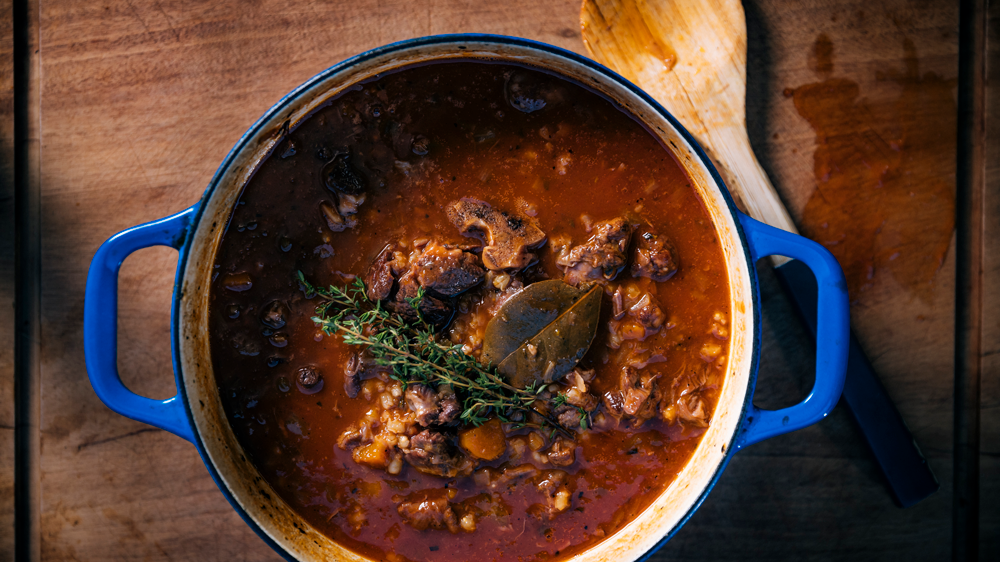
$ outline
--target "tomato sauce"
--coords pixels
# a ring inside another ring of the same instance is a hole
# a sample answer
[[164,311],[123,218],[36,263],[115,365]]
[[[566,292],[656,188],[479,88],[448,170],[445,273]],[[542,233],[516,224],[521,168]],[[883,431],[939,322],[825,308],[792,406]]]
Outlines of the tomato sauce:
[[[686,174],[668,149],[614,103],[579,85],[532,69],[506,64],[460,61],[405,68],[352,87],[292,130],[250,180],[235,207],[217,255],[211,296],[210,335],[215,375],[228,418],[241,445],[277,494],[318,530],[352,550],[377,560],[481,561],[561,559],[580,552],[616,532],[660,495],[689,460],[705,428],[659,415],[638,426],[607,424],[581,433],[575,462],[567,468],[571,506],[551,520],[532,514],[540,495],[527,480],[492,490],[474,476],[441,478],[405,467],[397,474],[355,463],[350,451],[336,446],[341,433],[374,406],[361,395],[352,399],[344,392],[344,366],[354,348],[320,331],[311,319],[318,301],[305,297],[295,276],[298,271],[316,285],[339,284],[361,274],[389,241],[431,238],[450,243],[468,243],[444,213],[450,201],[472,196],[506,211],[533,216],[549,238],[568,237],[578,244],[588,238],[587,224],[622,216],[671,240],[679,260],[679,271],[666,282],[631,276],[627,267],[606,287],[599,333],[579,366],[597,371],[593,387],[598,396],[615,388],[623,363],[638,354],[659,354],[661,360],[644,367],[661,375],[657,383],[667,392],[686,376],[698,373],[709,422],[724,374],[729,347],[725,324],[730,309],[726,270],[714,227]],[[350,229],[332,233],[319,207],[333,198],[320,176],[325,164],[345,149],[369,188]],[[616,286],[650,292],[668,317],[665,326],[646,338],[613,345],[609,331],[611,293]],[[396,507],[403,498],[440,492],[478,517],[476,531],[418,530],[402,521]],[[474,305],[459,312],[446,331],[455,342],[472,341],[486,308]],[[544,89],[544,107],[527,107],[509,94],[512,79]],[[561,278],[550,243],[537,250],[536,276]],[[276,300],[288,307],[283,326],[275,330],[260,321],[268,304]],[[530,454],[515,463],[511,452],[478,467],[508,468],[520,464],[540,464]],[[311,365],[322,375],[319,384],[306,388],[296,378],[297,368]],[[525,438],[527,429],[510,433]]]

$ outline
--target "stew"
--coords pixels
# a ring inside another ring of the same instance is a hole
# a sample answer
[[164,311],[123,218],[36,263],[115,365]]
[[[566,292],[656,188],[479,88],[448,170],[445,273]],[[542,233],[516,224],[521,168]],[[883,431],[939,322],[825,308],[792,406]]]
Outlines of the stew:
[[288,132],[241,193],[218,251],[211,296],[210,337],[215,375],[227,416],[241,445],[275,492],[315,528],[352,550],[377,560],[537,560],[569,557],[618,531],[662,493],[688,461],[711,420],[727,365],[729,292],[722,252],[712,222],[685,172],[668,149],[613,102],[580,85],[525,66],[463,60],[404,68],[355,85]]

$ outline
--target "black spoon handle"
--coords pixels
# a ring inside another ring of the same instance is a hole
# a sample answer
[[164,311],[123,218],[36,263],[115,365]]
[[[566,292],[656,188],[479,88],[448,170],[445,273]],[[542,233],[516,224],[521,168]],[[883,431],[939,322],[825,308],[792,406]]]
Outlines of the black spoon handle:
[[[849,355],[845,384],[842,396],[885,476],[896,503],[902,507],[912,506],[937,491],[939,484],[907,427],[876,375],[870,363],[852,333],[850,338]],[[779,279],[796,306],[797,310],[815,338],[816,331],[817,289],[815,278],[807,266],[795,259],[775,268]]]

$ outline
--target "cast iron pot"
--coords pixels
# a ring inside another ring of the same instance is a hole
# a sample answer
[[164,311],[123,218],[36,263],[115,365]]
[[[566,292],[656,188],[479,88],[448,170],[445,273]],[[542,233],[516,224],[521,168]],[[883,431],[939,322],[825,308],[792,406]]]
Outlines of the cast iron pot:
[[[651,506],[615,534],[573,558],[582,561],[643,559],[664,544],[692,515],[718,480],[733,453],[756,442],[808,426],[824,418],[839,400],[844,381],[848,340],[848,302],[843,274],[833,255],[816,243],[753,220],[736,209],[718,173],[692,136],[652,98],[612,71],[582,56],[545,44],[517,38],[473,34],[426,37],[397,43],[361,54],[320,73],[284,97],[245,133],[221,164],[199,203],[174,215],[126,230],[108,239],[94,256],[87,281],[84,317],[84,339],[87,369],[94,389],[107,406],[121,414],[171,432],[193,443],[224,496],[260,537],[289,560],[366,560],[318,532],[287,506],[260,476],[241,448],[227,420],[218,392],[209,351],[208,324],[210,279],[218,245],[243,186],[287,130],[350,85],[410,64],[453,59],[479,59],[514,62],[534,66],[589,86],[622,106],[672,150],[689,174],[714,223],[725,257],[731,294],[731,347],[728,371],[711,424],[687,466]],[[760,307],[754,262],[770,254],[798,258],[812,269],[818,284],[818,322],[815,384],[808,397],[796,405],[776,411],[758,409],[752,404],[760,350]],[[123,385],[116,368],[117,275],[122,261],[135,250],[156,245],[170,246],[180,251],[172,304],[171,335],[177,395],[165,401],[136,396]]]

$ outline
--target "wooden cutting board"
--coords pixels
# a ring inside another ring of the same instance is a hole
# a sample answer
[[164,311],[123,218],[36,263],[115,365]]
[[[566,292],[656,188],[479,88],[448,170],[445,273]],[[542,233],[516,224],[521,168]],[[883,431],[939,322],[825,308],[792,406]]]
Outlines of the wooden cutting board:
[[[84,283],[90,258],[101,242],[121,229],[175,212],[197,201],[219,162],[245,129],[284,94],[325,67],[374,46],[419,35],[473,31],[525,36],[584,53],[578,26],[578,2],[363,1],[323,4],[301,0],[186,2],[174,0],[42,0],[37,5],[41,86],[42,285],[41,552],[42,560],[278,560],[232,511],[209,477],[193,447],[180,439],[110,412],[95,396],[84,373],[81,332]],[[950,557],[952,526],[954,239],[947,233],[942,259],[916,291],[890,273],[877,271],[852,310],[855,331],[943,484],[937,495],[906,511],[895,508],[849,417],[840,408],[817,426],[753,446],[736,455],[716,488],[685,528],[657,555],[656,560],[785,560],[846,558],[940,560]],[[844,105],[864,117],[845,133],[905,139],[904,126],[916,121],[955,123],[954,92],[898,103],[907,93],[907,78],[949,83],[957,77],[957,7],[946,3],[892,1],[876,6],[862,0],[747,1],[749,39],[747,113],[750,141],[796,221],[803,219],[830,169],[823,149],[840,138],[797,102],[801,93],[841,84]],[[154,398],[173,395],[169,339],[169,308],[175,253],[162,248],[139,251],[124,264],[120,286],[119,363],[126,385]],[[764,341],[757,404],[775,408],[800,399],[811,385],[810,344],[768,270],[763,272],[761,289],[764,312]],[[954,167],[917,168],[936,189],[954,189]],[[0,474],[0,537],[11,528],[6,469]],[[0,451],[0,468],[9,444],[5,405],[0,403]],[[954,136],[941,138],[934,158],[954,161]],[[983,552],[1000,553],[995,533],[982,533]],[[912,230],[918,218],[896,217],[892,226]],[[995,444],[982,469],[997,469]],[[0,538],[0,560],[10,549]],[[10,362],[0,349],[0,369]],[[983,512],[996,520],[997,507]]]

